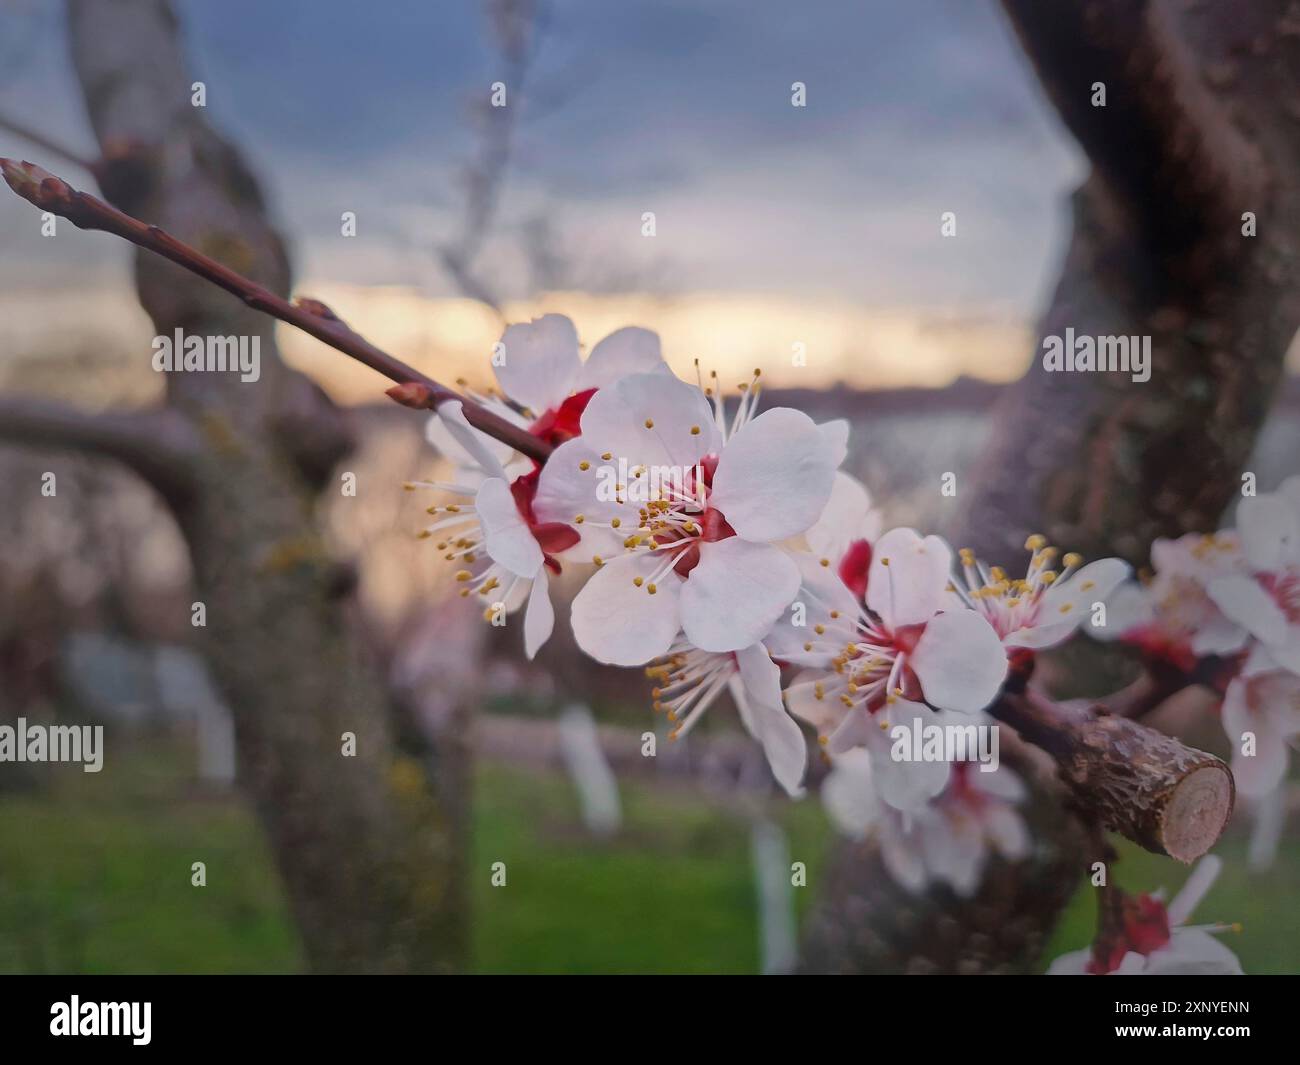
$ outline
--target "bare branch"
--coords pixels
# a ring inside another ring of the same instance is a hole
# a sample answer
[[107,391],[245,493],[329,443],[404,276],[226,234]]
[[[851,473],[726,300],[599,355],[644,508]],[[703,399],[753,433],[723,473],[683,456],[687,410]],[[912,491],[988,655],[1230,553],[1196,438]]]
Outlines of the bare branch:
[[84,169],[98,178],[99,163],[51,139],[43,133],[30,128],[6,115],[0,114],[0,130],[6,130],[40,148],[45,152]]
[[546,442],[449,389],[366,341],[320,302],[306,299],[295,305],[154,226],[145,223],[72,186],[31,163],[0,159],[0,168],[12,190],[39,208],[60,215],[82,229],[107,232],[163,257],[236,296],[249,307],[297,327],[401,385],[416,384],[425,389],[426,406],[431,410],[451,399],[462,403],[466,419],[476,428],[542,463],[552,450]]
[[31,446],[75,450],[113,458],[134,471],[174,505],[184,502],[193,487],[192,464],[201,443],[186,417],[171,409],[161,408],[135,412],[86,412],[61,403],[30,397],[0,397],[0,440]]

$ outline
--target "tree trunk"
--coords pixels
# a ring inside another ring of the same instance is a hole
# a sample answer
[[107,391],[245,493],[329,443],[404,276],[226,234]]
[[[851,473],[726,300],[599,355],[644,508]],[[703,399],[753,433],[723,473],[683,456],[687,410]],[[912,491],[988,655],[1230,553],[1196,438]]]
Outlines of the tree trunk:
[[[241,777],[270,837],[310,966],[317,971],[437,971],[462,966],[466,947],[463,834],[448,812],[465,808],[432,788],[421,761],[398,752],[389,715],[390,693],[348,614],[340,566],[327,554],[317,531],[317,496],[348,444],[340,414],[312,384],[279,361],[272,320],[154,255],[136,254],[138,294],[157,332],[250,337],[260,342],[261,378],[243,383],[235,373],[170,374],[167,403],[190,418],[202,437],[194,473],[196,488],[178,511],[208,623],[194,632],[234,713]],[[174,14],[166,0],[70,0],[68,11],[73,60],[105,161],[100,182],[109,201],[160,226],[279,292],[287,291],[290,271],[279,239],[269,226],[256,182],[233,147],[213,132],[192,102]],[[344,755],[347,733],[355,734],[355,756]]]

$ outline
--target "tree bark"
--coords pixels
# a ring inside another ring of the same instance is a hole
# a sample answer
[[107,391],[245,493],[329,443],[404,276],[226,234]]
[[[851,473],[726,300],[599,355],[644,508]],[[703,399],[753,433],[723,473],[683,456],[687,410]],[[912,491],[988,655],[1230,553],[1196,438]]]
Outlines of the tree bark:
[[[1038,346],[1028,371],[993,410],[993,433],[964,492],[967,503],[954,538],[993,564],[1019,560],[1026,535],[1040,531],[1065,549],[1120,555],[1141,565],[1154,538],[1214,529],[1240,486],[1243,470],[1281,378],[1284,357],[1300,319],[1300,21],[1285,0],[1239,5],[1175,4],[1143,0],[1087,0],[1076,5],[1004,0],[1006,9],[1054,105],[1093,163],[1093,172],[1074,198],[1074,225],[1064,266],[1039,335],[1151,336],[1151,378],[1139,383],[1120,373],[1046,373]],[[1035,816],[1035,855],[1019,865],[997,862],[969,903],[936,889],[917,901],[898,891],[871,845],[842,845],[805,937],[805,968],[858,972],[928,970],[995,972],[1030,968],[1090,860],[1076,816],[1062,809],[1058,817]],[[998,935],[998,914],[1015,915],[1016,935]],[[1092,107],[1093,82],[1106,84],[1107,106]],[[1255,215],[1258,236],[1243,235],[1245,212]]]
[[[389,692],[339,598],[338,565],[327,553],[315,527],[316,497],[331,463],[348,445],[340,414],[315,386],[280,362],[271,320],[157,256],[138,252],[135,265],[139,296],[158,334],[241,335],[260,341],[261,379],[247,384],[233,374],[169,374],[168,406],[188,417],[202,440],[193,464],[193,497],[177,513],[193,559],[198,595],[206,606],[207,626],[194,631],[234,712],[241,777],[268,832],[311,968],[320,971],[438,971],[462,966],[467,942],[463,890],[463,836],[419,761],[398,752],[389,715]],[[68,13],[72,58],[105,161],[98,170],[106,197],[119,208],[147,218],[278,293],[288,290],[289,268],[280,239],[270,226],[258,185],[236,149],[214,132],[192,104],[175,15],[166,0],[69,0]],[[356,756],[343,755],[346,733],[356,735]],[[311,448],[294,446],[310,430]]]

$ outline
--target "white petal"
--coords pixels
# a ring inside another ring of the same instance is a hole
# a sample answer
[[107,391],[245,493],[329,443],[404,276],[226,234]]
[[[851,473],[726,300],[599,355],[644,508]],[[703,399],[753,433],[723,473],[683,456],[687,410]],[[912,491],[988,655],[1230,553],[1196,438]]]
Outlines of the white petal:
[[540,417],[545,411],[559,406],[570,394],[581,367],[577,333],[570,319],[562,315],[549,314],[528,323],[509,325],[501,339],[501,354],[494,366],[497,381],[505,395],[529,409],[534,417]]
[[1238,507],[1237,520],[1244,555],[1256,571],[1274,571],[1294,562],[1300,550],[1300,517],[1284,496],[1272,494],[1242,500]]
[[[886,752],[873,752],[873,764],[878,791],[882,799],[893,808],[906,812],[918,810],[945,789],[951,774],[951,764],[946,761],[896,761]],[[906,722],[896,721],[894,710],[902,703],[896,703],[889,711],[891,727]]]
[[582,367],[577,391],[607,387],[623,377],[633,374],[655,372],[670,372],[662,359],[659,337],[652,331],[637,327],[625,327],[609,334],[594,347]]
[[820,423],[818,427],[830,452],[834,466],[838,469],[846,459],[850,428],[847,419],[837,419],[831,421]]
[[1144,972],[1149,975],[1242,975],[1242,969],[1239,961],[1229,948],[1213,935],[1198,929],[1177,929],[1167,945],[1148,956]]
[[[480,469],[482,463],[461,444],[439,413],[433,413],[427,421],[425,428],[425,438],[440,454],[458,467]],[[514,452],[511,447],[468,427],[480,440],[483,446],[494,459],[497,467],[509,461]],[[442,404],[442,410],[451,406],[453,401]],[[455,402],[457,409],[461,408],[461,403]]]
[[[571,549],[563,556],[588,561],[596,554],[612,556],[620,552],[624,536],[613,530],[596,527],[607,525],[615,518],[628,518],[629,506],[615,502],[612,478],[601,471],[607,468],[600,458],[580,436],[558,446],[542,468],[533,502],[533,514],[538,522],[562,522],[575,528],[582,538],[581,550]],[[584,520],[580,524],[575,521],[580,514]],[[588,469],[581,468],[585,461]]]
[[509,488],[504,480],[493,478],[483,482],[478,491],[475,502],[479,520],[484,532],[484,546],[487,553],[493,560],[520,577],[532,578],[543,563],[542,551],[519,512]]
[[873,540],[879,535],[879,513],[873,509],[869,491],[854,477],[837,471],[827,503],[820,516],[806,534],[808,546],[816,557],[829,559],[833,566],[841,560],[850,543],[858,539]]
[[532,660],[537,652],[549,638],[553,630],[554,622],[554,610],[550,600],[546,567],[542,566],[538,570],[532,585],[524,620],[525,651],[528,659]]
[[1032,849],[1032,839],[1024,820],[1014,808],[1001,804],[990,806],[984,815],[985,831],[994,848],[1004,857],[1011,861],[1019,861],[1028,856]]
[[[492,478],[504,478],[505,474],[502,468],[502,461],[489,445],[490,439],[470,426],[464,415],[461,401],[447,401],[440,405],[435,415],[445,428],[447,437],[435,434],[466,457],[468,464],[478,467],[485,476]],[[431,425],[425,429],[427,438],[438,447]],[[450,451],[444,450],[444,454],[456,461]]]
[[704,456],[717,453],[721,444],[712,409],[701,390],[667,373],[631,374],[597,391],[585,408],[581,421],[582,433],[594,450],[612,453],[615,464],[621,459],[632,465],[692,468]]
[[1088,967],[1091,960],[1091,948],[1078,951],[1070,952],[1055,959],[1050,965],[1047,971],[1047,975],[1086,975],[1089,971]]
[[1186,924],[1196,909],[1212,887],[1222,870],[1223,862],[1217,855],[1207,855],[1198,862],[1177,894],[1167,907],[1167,914],[1171,927]]
[[1090,563],[1064,581],[1053,585],[1043,594],[1035,624],[1009,634],[1004,640],[1004,645],[1039,649],[1051,647],[1070,636],[1091,614],[1094,604],[1104,602],[1127,578],[1131,570],[1128,564],[1119,559],[1107,558]]
[[710,505],[719,509],[739,536],[752,541],[768,542],[793,537],[813,526],[829,501],[836,468],[819,427],[806,415],[790,408],[771,408],[745,424],[726,444],[713,479]]
[[893,629],[928,621],[944,604],[946,591],[951,579],[952,550],[943,540],[935,536],[922,537],[912,528],[896,528],[884,534],[874,546],[867,587],[867,605]]
[[816,698],[817,680],[824,674],[810,671],[802,675],[785,690],[785,702],[791,713],[813,726],[819,736],[829,736],[839,725],[846,715],[846,708],[833,697]]
[[691,571],[681,593],[682,630],[695,646],[706,651],[733,651],[757,642],[766,635],[798,592],[800,581],[798,566],[786,553],[771,545],[751,543],[737,536],[700,546],[700,562]]
[[760,643],[736,651],[739,674],[738,682],[732,687],[742,721],[748,731],[762,746],[774,776],[791,797],[803,794],[802,782],[807,762],[807,743],[801,730],[786,711],[781,697],[780,672]]
[[1207,590],[1211,598],[1223,613],[1266,644],[1281,644],[1286,638],[1287,618],[1255,579],[1242,576],[1225,576],[1217,578],[1210,583]]
[[870,755],[864,749],[847,752],[835,760],[834,768],[822,784],[821,794],[823,803],[831,819],[843,834],[858,838],[864,836],[876,824],[882,813],[880,801],[875,789]]
[[1106,605],[1106,624],[1102,626],[1089,626],[1083,631],[1099,641],[1112,641],[1153,624],[1157,616],[1149,591],[1143,586],[1135,582],[1122,585],[1113,592]]
[[1007,672],[1006,654],[996,632],[983,616],[972,610],[940,613],[929,622],[908,662],[920,682],[926,701],[940,708],[970,713],[984,709],[998,694]]
[[[667,652],[679,629],[679,598],[682,581],[672,572],[658,582],[656,594],[649,595],[644,582],[662,563],[662,558],[648,553],[636,553],[617,558],[597,569],[572,602],[571,621],[577,643],[589,655],[602,663],[628,666],[641,665]],[[643,578],[643,586],[634,586],[633,579],[638,576]]]
[[889,809],[883,818],[878,835],[880,850],[886,869],[897,883],[913,894],[920,894],[925,888],[929,879],[921,853],[919,831],[906,832],[900,827],[905,815]]

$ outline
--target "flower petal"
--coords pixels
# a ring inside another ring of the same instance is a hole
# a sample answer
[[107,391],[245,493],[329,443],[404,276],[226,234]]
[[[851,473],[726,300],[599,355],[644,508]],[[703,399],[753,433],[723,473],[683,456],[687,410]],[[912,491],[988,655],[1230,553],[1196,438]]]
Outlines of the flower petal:
[[712,410],[702,391],[669,373],[632,374],[596,391],[581,418],[582,434],[595,451],[612,454],[612,461],[626,460],[630,465],[692,467],[704,457],[717,452],[722,446]]
[[656,372],[671,372],[662,359],[659,336],[652,331],[637,327],[624,327],[611,333],[595,345],[582,367],[577,391],[608,387],[621,378],[633,374]]
[[1245,576],[1230,575],[1217,578],[1208,585],[1207,591],[1213,601],[1225,615],[1245,628],[1264,643],[1272,645],[1283,643],[1286,637],[1287,618],[1256,580]]
[[[662,559],[655,554],[638,552],[616,558],[596,571],[572,601],[571,622],[577,644],[591,657],[606,664],[630,666],[641,665],[667,652],[680,627],[679,619],[681,579],[671,572],[656,584],[656,594],[649,595],[643,582],[661,566]],[[638,575],[643,581],[641,588],[632,583]]]
[[833,823],[843,834],[856,838],[864,837],[882,815],[881,805],[874,783],[871,757],[865,750],[854,749],[835,759],[834,767],[823,783],[821,791],[822,801]]
[[1004,645],[1040,649],[1050,647],[1066,639],[1090,616],[1094,604],[1105,601],[1129,575],[1131,567],[1120,559],[1106,558],[1089,563],[1062,583],[1053,585],[1043,594],[1035,624],[1008,634],[1004,641]]
[[524,620],[525,651],[528,659],[532,660],[537,652],[549,639],[554,627],[554,610],[550,600],[546,567],[542,566],[538,569],[530,594]]
[[[557,446],[542,468],[533,502],[533,515],[538,522],[562,522],[575,528],[581,538],[580,544],[560,556],[589,562],[595,554],[611,558],[621,552],[624,536],[605,527],[615,518],[627,518],[628,506],[615,502],[612,480],[600,471],[607,468],[581,436]],[[580,514],[584,518],[580,524],[575,521]]]
[[807,762],[807,743],[803,733],[787,712],[782,701],[780,685],[780,671],[761,644],[754,644],[735,653],[740,676],[733,679],[733,693],[742,722],[751,735],[761,744],[774,776],[790,796],[797,797],[803,793],[802,782]]
[[828,558],[834,567],[840,562],[850,543],[861,538],[871,542],[878,538],[880,530],[880,513],[873,508],[870,495],[864,485],[851,475],[837,471],[827,503],[814,525],[807,531],[806,537],[810,550],[819,558]]
[[519,323],[509,326],[501,338],[500,364],[494,367],[498,384],[506,396],[530,409],[533,417],[540,417],[546,410],[556,408],[568,397],[581,368],[577,333],[570,319],[562,315],[548,314],[527,323]]
[[924,623],[945,605],[945,594],[951,579],[952,551],[946,542],[935,536],[922,537],[912,528],[896,528],[884,534],[875,545],[868,578],[867,605],[892,628]]
[[[458,464],[477,467],[484,476],[491,478],[504,478],[503,462],[507,460],[514,450],[507,448],[504,458],[492,445],[498,443],[468,425],[461,401],[446,401],[439,406],[434,416],[426,427],[426,438],[447,457]],[[435,423],[441,428],[435,429]]]
[[828,504],[836,468],[820,429],[805,413],[788,408],[771,408],[745,424],[725,445],[713,478],[710,505],[719,509],[739,536],[752,541],[769,542],[794,536],[812,527]]
[[[881,712],[888,717],[889,732],[884,734],[889,741],[888,746],[882,744],[872,753],[878,791],[885,802],[896,809],[906,812],[919,810],[946,788],[951,772],[951,763],[943,760],[927,761],[919,758],[897,759],[893,756],[897,745],[890,734],[897,728],[906,729],[910,737],[914,719],[921,718],[923,725],[935,716],[924,706],[900,699]],[[910,752],[910,740],[907,753],[917,756],[921,752]]]
[[842,464],[847,456],[848,443],[850,432],[849,422],[845,419],[837,419],[818,424],[818,428],[822,434],[825,442],[830,451],[834,466],[838,469]]
[[700,544],[700,561],[691,571],[681,593],[682,630],[695,646],[706,651],[733,651],[757,642],[765,636],[797,594],[800,584],[799,567],[785,552],[771,545],[751,543],[737,536],[716,542]]
[[943,612],[930,620],[908,662],[920,682],[926,701],[940,708],[969,713],[985,709],[998,694],[1008,669],[1006,654],[995,630],[983,616],[969,610]]
[[532,578],[543,563],[542,551],[519,511],[508,486],[503,479],[492,478],[483,482],[478,491],[475,504],[484,535],[484,546],[487,553],[493,560],[519,577]]
[[1295,562],[1300,554],[1300,517],[1285,497],[1279,494],[1266,494],[1258,497],[1243,499],[1238,507],[1237,522],[1245,557],[1256,571],[1274,571]]

